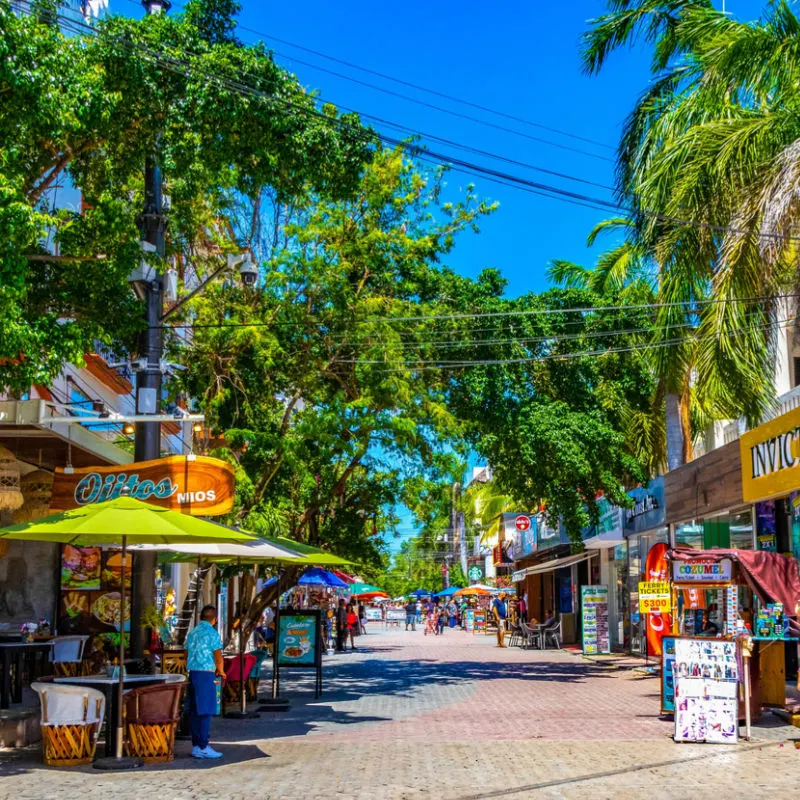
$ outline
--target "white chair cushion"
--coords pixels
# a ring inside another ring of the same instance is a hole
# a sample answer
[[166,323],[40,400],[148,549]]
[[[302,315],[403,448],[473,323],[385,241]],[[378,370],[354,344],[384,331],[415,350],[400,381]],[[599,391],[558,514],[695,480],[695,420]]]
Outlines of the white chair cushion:
[[31,687],[39,695],[42,705],[42,725],[86,724],[98,722],[98,729],[102,725],[105,709],[105,697],[103,693],[95,689],[86,687],[52,683],[33,683]]

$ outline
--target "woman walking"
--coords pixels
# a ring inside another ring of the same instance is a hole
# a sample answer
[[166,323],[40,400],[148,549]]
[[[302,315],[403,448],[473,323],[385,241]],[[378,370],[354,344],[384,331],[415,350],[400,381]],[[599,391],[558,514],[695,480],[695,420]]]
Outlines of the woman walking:
[[352,650],[356,649],[354,642],[355,635],[357,635],[359,626],[359,620],[358,615],[353,604],[352,603],[347,606],[347,630],[350,640]]

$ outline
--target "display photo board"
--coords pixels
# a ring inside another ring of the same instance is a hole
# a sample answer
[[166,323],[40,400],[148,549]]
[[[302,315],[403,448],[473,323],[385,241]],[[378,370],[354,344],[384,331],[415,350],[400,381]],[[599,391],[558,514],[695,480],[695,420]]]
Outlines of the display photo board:
[[699,742],[733,744],[738,741],[738,697],[739,673],[736,642],[709,638],[697,639],[686,639],[676,638],[674,660],[672,666],[674,681],[675,726],[674,737],[675,742]]
[[581,586],[582,649],[584,654],[600,654],[611,653],[608,617],[608,587],[604,585]]

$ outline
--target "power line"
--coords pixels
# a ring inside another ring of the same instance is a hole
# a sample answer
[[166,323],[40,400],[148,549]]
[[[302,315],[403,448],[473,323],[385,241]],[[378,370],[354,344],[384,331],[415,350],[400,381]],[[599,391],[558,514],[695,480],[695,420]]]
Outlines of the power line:
[[[800,237],[777,233],[749,231],[728,226],[683,219],[647,209],[638,209],[634,212],[618,203],[577,193],[526,179],[420,148],[377,132],[373,132],[375,136],[386,144],[405,149],[412,157],[423,160],[437,159],[440,165],[444,162],[467,173],[506,185],[512,184],[517,188],[534,193],[541,192],[554,199],[567,199],[579,204],[588,204],[599,210],[610,210],[631,215],[649,216],[661,222],[680,227],[692,227],[709,231],[785,241],[800,241]],[[333,124],[353,130],[352,124],[341,119],[328,116],[315,109],[304,107],[283,98],[279,98],[237,81],[225,78],[206,71],[196,70],[206,78],[215,81],[230,90],[290,106],[302,113],[315,116],[329,124]],[[185,75],[190,75],[193,68],[190,63],[156,53],[143,46],[111,37],[118,42],[148,53],[166,67]],[[72,25],[99,36],[101,32],[59,14],[59,18]],[[373,138],[367,131],[359,128],[355,131],[364,138]]]
[[[698,306],[760,302],[773,302],[781,299],[800,298],[800,293],[768,295],[745,298],[715,298],[645,304],[613,305],[592,307],[532,309],[497,312],[458,313],[438,315],[420,315],[404,317],[367,317],[364,321],[378,321],[386,323],[405,322],[425,322],[439,320],[453,320],[522,317],[559,314],[586,314],[610,311],[650,310],[657,311],[661,309],[684,307],[687,314],[699,314]],[[242,322],[240,323],[190,323],[170,326],[175,329],[191,328],[196,329],[216,328],[270,327],[279,323]],[[281,324],[298,326],[307,325],[306,322],[287,322]]]
[[[613,146],[563,130],[522,118],[466,100],[462,99],[352,63],[271,35],[247,27],[236,21],[236,28],[264,39],[270,39],[350,68],[453,102],[492,114],[496,116],[597,146],[614,152]],[[324,73],[332,75],[368,88],[407,100],[441,112],[449,114],[516,135],[553,146],[567,149],[593,157],[608,161],[614,160],[587,151],[571,148],[537,137],[532,137],[518,131],[493,124],[477,118],[457,113],[447,109],[352,77],[300,59],[295,56],[271,49],[274,54]],[[135,6],[138,0],[129,0]]]

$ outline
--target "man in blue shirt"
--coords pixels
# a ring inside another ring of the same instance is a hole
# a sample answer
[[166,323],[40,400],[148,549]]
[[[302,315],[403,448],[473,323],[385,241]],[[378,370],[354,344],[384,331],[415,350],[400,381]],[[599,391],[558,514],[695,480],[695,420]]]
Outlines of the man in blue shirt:
[[492,612],[497,624],[497,647],[505,647],[504,641],[505,629],[505,623],[507,616],[506,594],[502,591],[499,596],[492,601]]
[[199,622],[187,637],[186,646],[188,651],[187,668],[189,673],[191,730],[193,747],[191,755],[195,758],[219,758],[223,755],[209,746],[211,716],[216,712],[216,696],[215,675],[225,679],[221,639],[215,627],[217,616],[214,605],[207,605],[202,609]]

